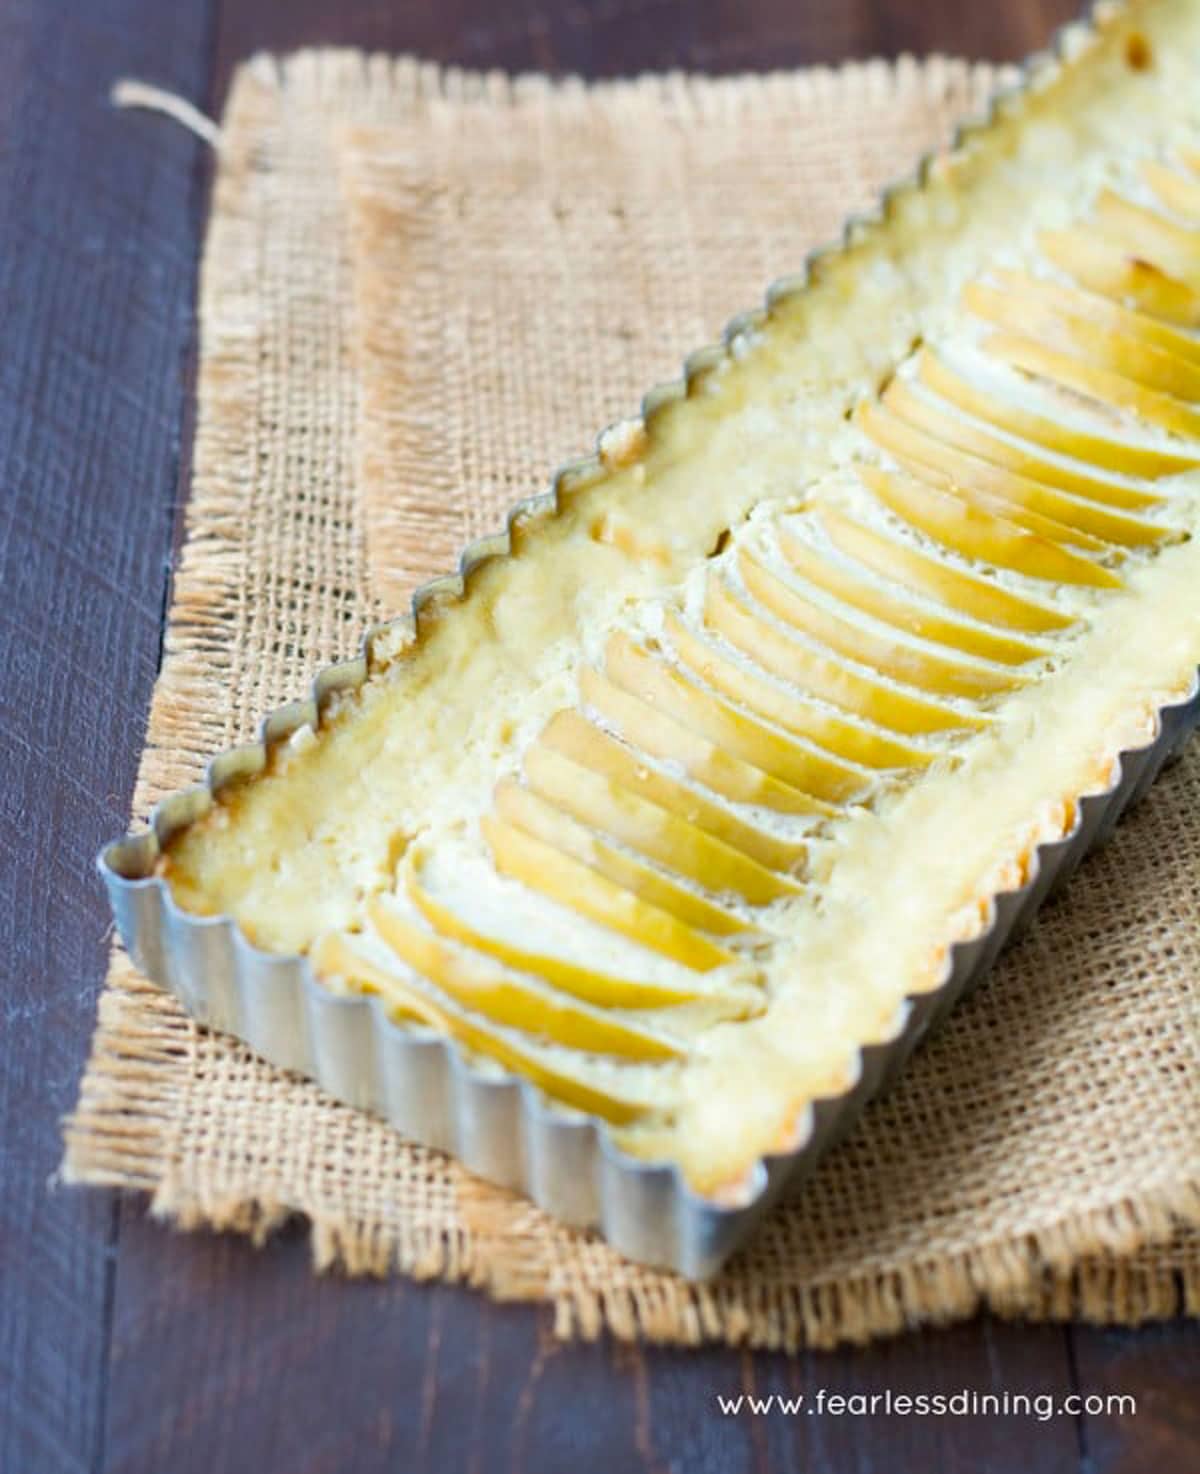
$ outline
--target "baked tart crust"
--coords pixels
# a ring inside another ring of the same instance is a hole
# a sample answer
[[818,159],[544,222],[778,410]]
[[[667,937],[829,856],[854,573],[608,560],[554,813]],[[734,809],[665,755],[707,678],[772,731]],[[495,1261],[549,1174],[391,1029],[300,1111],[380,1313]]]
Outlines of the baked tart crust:
[[178,907],[197,916],[230,916],[258,948],[306,956],[329,989],[377,995],[397,1021],[446,1034],[481,1067],[523,1076],[551,1102],[601,1118],[627,1153],[676,1164],[697,1193],[736,1199],[763,1155],[792,1146],[809,1104],[852,1085],[863,1048],[892,1038],[905,999],[942,983],[949,949],[985,928],[995,892],[1021,885],[1038,846],[1070,832],[1083,795],[1110,782],[1119,752],[1150,740],[1159,708],[1193,685],[1200,649],[1200,118],[1189,101],[1200,58],[1200,6],[1160,2],[1108,11],[1019,97],[848,240],[697,365],[687,388],[604,442],[599,460],[548,507],[513,523],[511,554],[479,565],[463,598],[445,589],[424,601],[415,637],[377,636],[369,679],[270,753],[262,773],[232,788],[165,845],[158,867]]

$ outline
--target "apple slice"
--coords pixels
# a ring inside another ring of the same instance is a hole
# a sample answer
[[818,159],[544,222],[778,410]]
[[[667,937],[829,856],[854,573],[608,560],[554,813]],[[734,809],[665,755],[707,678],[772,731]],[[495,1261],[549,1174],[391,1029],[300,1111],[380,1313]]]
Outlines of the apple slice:
[[749,593],[777,618],[848,659],[870,667],[898,681],[937,695],[977,698],[1012,689],[1024,683],[1027,678],[1009,669],[993,669],[963,664],[921,648],[914,648],[832,612],[774,573],[743,547],[739,557],[739,569]]
[[843,803],[865,795],[871,776],[815,748],[805,746],[707,691],[619,631],[610,637],[606,650],[606,672],[616,684],[689,727],[695,729],[723,748],[796,788],[832,803]]
[[982,344],[985,351],[1019,369],[1107,405],[1128,411],[1144,423],[1155,426],[1183,439],[1200,440],[1200,412],[1170,395],[1148,388],[1129,378],[1016,334],[992,333]]
[[858,468],[864,481],[887,508],[925,534],[963,556],[1050,582],[1105,588],[1121,587],[1121,579],[1100,564],[1093,563],[985,508],[904,475],[887,473],[877,467],[865,465]]
[[780,530],[779,546],[789,566],[811,584],[861,612],[923,640],[963,652],[971,656],[1005,665],[1021,665],[1044,658],[1048,651],[1028,641],[948,619],[903,596],[896,595],[826,557],[785,527]]
[[[1082,355],[1088,363],[1146,387],[1191,403],[1200,400],[1200,366],[1107,324],[1099,324],[1074,312],[1049,306],[1036,293],[1024,292],[1009,293],[983,283],[972,282],[963,291],[964,304],[974,315],[999,328],[1024,339],[1035,338],[1045,347],[1074,356]],[[1096,388],[1084,391],[1096,395]]]
[[607,842],[577,818],[543,796],[511,779],[499,782],[495,792],[495,810],[500,818],[595,870],[615,884],[679,919],[686,925],[715,936],[733,936],[750,930],[746,920],[698,895]]
[[[882,404],[861,400],[856,412],[858,423],[867,435],[886,448],[906,443],[900,437],[902,427],[922,432],[928,442],[924,450],[927,457],[939,443],[978,460],[983,460],[1043,485],[1121,509],[1139,509],[1163,504],[1163,496],[1089,471],[1084,466],[1049,460],[1026,445],[994,435],[981,426],[949,412],[939,402],[917,393],[907,382],[896,377],[884,391]],[[956,465],[945,453],[936,457],[939,468],[955,475]],[[884,434],[891,435],[891,444],[883,440]]]
[[734,755],[636,695],[619,686],[589,666],[580,670],[580,688],[584,702],[640,749],[657,758],[678,763],[686,774],[726,799],[791,815],[832,817],[839,811],[833,806],[778,779],[757,766]]
[[[940,449],[936,440],[922,430],[899,419],[888,410],[861,403],[858,414],[858,424],[914,478],[926,481],[969,499],[989,496],[988,492],[976,489],[977,478],[969,473],[974,469],[967,452]],[[1015,507],[1010,498],[1006,511],[1012,520],[1050,541],[1072,546],[1082,552],[1111,553],[1112,547],[1092,534],[1049,517]],[[964,474],[955,474],[951,466]]]
[[1088,290],[1130,306],[1158,320],[1187,328],[1200,327],[1200,294],[1151,263],[1098,236],[1085,225],[1060,230],[1043,232],[1037,236],[1038,246],[1052,263]]
[[891,686],[856,671],[834,656],[796,639],[759,617],[719,578],[709,578],[706,591],[705,624],[769,672],[882,727],[910,736],[984,727],[992,720],[983,714],[956,709]]
[[549,748],[643,796],[773,870],[796,874],[806,859],[807,845],[781,839],[740,819],[736,814],[645,761],[635,750],[587,720],[579,712],[567,709],[555,714],[537,740],[540,746]]
[[585,824],[534,791],[513,780],[501,780],[495,791],[495,810],[500,818],[595,870],[610,881],[678,919],[686,925],[715,936],[729,937],[750,931],[750,926],[744,919],[698,895],[606,841]]
[[[1114,564],[1124,560],[1128,546],[1155,546],[1169,539],[1170,531],[1161,526],[1108,511],[1019,478],[1001,468],[988,468],[977,475],[966,474],[961,478],[913,459],[905,465],[910,475],[1003,517],[1048,540],[1081,552],[1107,557]],[[1107,539],[1078,525],[1082,522],[1111,534]]]
[[1141,166],[1141,175],[1164,206],[1176,214],[1200,225],[1200,183],[1157,161],[1147,160]]
[[[1172,529],[1058,490],[955,448],[945,446],[924,431],[878,406],[862,405],[857,416],[860,427],[879,446],[920,479],[929,480],[947,490],[959,487],[984,494],[1005,505],[1011,519],[1052,540],[1085,549],[1102,550],[1105,544],[1123,547],[1156,545],[1177,536]],[[1032,513],[1037,522],[1023,522],[1022,513]]]
[[500,1024],[568,1048],[644,1061],[681,1058],[687,1051],[666,1036],[561,995],[543,983],[524,978],[436,937],[402,910],[393,897],[376,897],[368,904],[368,916],[377,935],[410,969],[433,983],[457,1003]]
[[883,769],[928,766],[938,754],[930,749],[914,747],[869,727],[861,726],[756,673],[758,667],[745,665],[721,652],[711,641],[696,633],[671,611],[665,613],[664,627],[672,648],[680,662],[727,698],[844,758],[868,768]]
[[362,991],[379,995],[393,1015],[419,1022],[522,1075],[548,1095],[572,1107],[599,1116],[615,1124],[630,1124],[657,1108],[652,1101],[580,1079],[545,1061],[536,1051],[467,1016],[452,1005],[431,999],[412,980],[368,957],[350,936],[328,932],[316,942],[310,958],[319,975],[342,977]]
[[1060,454],[1128,475],[1153,477],[1174,473],[1200,465],[1200,454],[1130,443],[1076,429],[999,399],[987,390],[976,388],[950,369],[928,349],[922,349],[917,360],[920,382],[957,408],[1004,431]]
[[817,504],[817,513],[831,542],[846,556],[856,559],[882,575],[988,623],[1033,634],[1045,634],[1069,628],[1074,622],[1069,615],[1018,595],[987,580],[962,571],[885,536],[848,517],[823,498]]
[[602,874],[490,813],[479,821],[497,871],[557,903],[635,941],[646,948],[697,971],[706,972],[736,960],[735,955],[676,918],[606,878]]
[[570,995],[601,1008],[646,1009],[681,1006],[709,996],[700,989],[637,980],[594,971],[553,954],[541,953],[515,946],[502,938],[475,928],[450,907],[437,899],[421,882],[416,852],[410,850],[401,873],[407,896],[429,925],[438,933],[526,973],[542,977]]
[[[801,894],[804,887],[789,877],[778,874],[647,799],[537,743],[527,751],[524,764],[527,781],[535,793],[584,824],[609,835],[652,860],[712,892],[734,894],[754,906],[767,905],[783,896]],[[746,923],[731,915],[734,930],[747,930]]]
[[1133,340],[1200,368],[1200,339],[1145,313],[1127,308],[1105,296],[1016,270],[991,268],[988,276],[1016,306],[1016,327],[1026,326],[1028,321],[1021,316],[1021,307],[1028,303],[1041,310],[1056,313],[1109,329]]
[[1193,289],[1200,283],[1200,232],[1178,225],[1153,211],[1126,199],[1107,188],[1099,192],[1094,203],[1094,210],[1101,233],[1141,259],[1147,260]]

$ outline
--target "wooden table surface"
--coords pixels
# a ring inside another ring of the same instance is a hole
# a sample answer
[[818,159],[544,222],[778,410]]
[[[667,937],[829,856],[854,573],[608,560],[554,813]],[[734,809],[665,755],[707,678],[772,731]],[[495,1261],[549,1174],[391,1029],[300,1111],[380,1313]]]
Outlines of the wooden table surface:
[[[0,1474],[192,1474],[414,1470],[885,1471],[952,1470],[1168,1474],[1200,1467],[1200,1330],[1180,1323],[1130,1331],[1008,1324],[989,1318],[855,1350],[795,1357],[554,1343],[544,1310],[489,1305],[461,1287],[314,1279],[302,1232],[287,1232],[260,1254],[235,1237],[176,1234],[146,1220],[142,1201],[55,1186],[59,1120],[74,1102],[106,956],[109,917],[91,863],[99,843],[124,827],[162,634],[188,473],[196,272],[208,176],[204,150],[177,126],[133,127],[105,104],[113,79],[126,74],[154,81],[216,111],[235,63],[253,50],[328,41],[405,51],[473,66],[615,74],[676,66],[722,72],[934,49],[976,57],[1013,58],[1041,44],[1073,8],[1070,0],[974,5],[945,0],[421,0],[8,0],[0,9],[0,305],[7,346],[0,360],[0,816],[0,952],[6,967],[0,990]],[[1081,1413],[1050,1418],[720,1415],[716,1394],[815,1391],[1132,1393],[1137,1416]]]

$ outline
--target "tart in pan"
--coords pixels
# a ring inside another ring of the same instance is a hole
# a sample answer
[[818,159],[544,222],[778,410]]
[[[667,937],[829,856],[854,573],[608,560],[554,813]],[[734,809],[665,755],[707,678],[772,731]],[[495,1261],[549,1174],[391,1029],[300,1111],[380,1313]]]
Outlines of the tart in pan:
[[[996,895],[1030,892],[1045,848],[1083,842],[1089,795],[1124,797],[1122,754],[1160,761],[1184,720],[1200,654],[1200,123],[1189,100],[1200,63],[1200,8],[1163,2],[1118,9],[1067,33],[1058,58],[1035,64],[1025,87],[811,268],[691,366],[686,392],[651,396],[644,419],[605,436],[600,455],[514,519],[502,548],[475,550],[468,576],[423,592],[414,625],[375,632],[362,668],[322,684],[322,700],[275,717],[251,757],[215,765],[210,788],[165,812],[153,846],[109,852],[111,883],[151,887],[117,911],[149,971],[284,1063],[297,1063],[489,1172],[489,1132],[523,1137],[502,1175],[558,1207],[574,1172],[584,1179],[569,1217],[607,1217],[604,1181],[646,1162],[658,1187],[638,1212],[743,1211],[778,1184],[763,1162],[812,1157],[832,1102],[858,1101],[950,986],[978,968],[997,932]],[[685,1250],[644,1224],[622,1246],[703,1273],[729,1244]],[[306,1042],[295,1056],[283,1039],[296,1020],[270,993],[303,979]],[[381,1063],[383,1026],[413,1041],[399,1079]],[[427,1125],[413,1095],[438,1097]]]

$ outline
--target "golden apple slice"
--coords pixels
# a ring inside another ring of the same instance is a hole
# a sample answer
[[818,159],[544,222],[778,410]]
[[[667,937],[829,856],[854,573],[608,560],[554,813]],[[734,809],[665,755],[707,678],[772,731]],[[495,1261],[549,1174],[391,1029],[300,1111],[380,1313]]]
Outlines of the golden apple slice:
[[1038,234],[1038,245],[1049,260],[1085,288],[1121,303],[1129,305],[1156,319],[1183,327],[1200,327],[1200,294],[1151,263],[1098,236],[1089,227],[1077,226]]
[[[950,448],[942,449],[929,434],[891,414],[891,410],[862,403],[858,413],[858,424],[913,477],[939,486],[967,499],[989,496],[988,492],[977,489],[978,477],[971,474],[975,467],[967,452]],[[1048,540],[1072,546],[1081,551],[1103,553],[1112,551],[1110,546],[1090,533],[1043,515],[1014,507],[1010,501],[1006,511],[1013,521]]]
[[922,432],[929,444],[925,449],[926,463],[933,464],[933,444],[945,444],[947,452],[936,457],[937,466],[954,476],[959,465],[948,453],[951,449],[1001,467],[1046,486],[1122,509],[1139,509],[1162,504],[1163,496],[1103,476],[1085,468],[1047,459],[1025,445],[995,436],[976,424],[949,413],[940,403],[916,393],[907,382],[896,378],[885,389],[882,405],[864,399],[856,411],[859,425],[869,437],[888,449],[905,444],[901,436],[902,427]]
[[909,736],[948,732],[958,729],[984,727],[990,720],[986,715],[957,709],[890,686],[854,670],[831,653],[827,655],[781,631],[755,614],[720,578],[709,578],[706,591],[705,624],[769,672],[882,727]]
[[498,784],[495,793],[495,811],[501,818],[595,870],[626,891],[630,891],[693,928],[718,936],[733,936],[750,930],[748,923],[740,917],[698,895],[605,841],[576,817],[558,807],[542,795],[510,779]]
[[750,931],[749,924],[740,917],[698,895],[606,841],[581,822],[534,791],[512,780],[502,780],[495,790],[495,810],[500,818],[598,872],[610,881],[678,919],[686,925],[715,936],[733,936]]
[[1074,623],[1071,617],[976,576],[961,571],[879,533],[854,520],[822,499],[817,505],[817,513],[830,540],[845,555],[858,560],[876,572],[985,622],[1033,634],[1044,634],[1064,630]]
[[408,967],[434,984],[456,1002],[503,1025],[568,1048],[644,1061],[681,1058],[686,1052],[681,1045],[656,1032],[585,1005],[441,940],[406,915],[391,897],[375,897],[368,905],[368,918],[379,937]]
[[844,758],[868,768],[884,769],[928,766],[937,755],[933,750],[913,747],[869,727],[861,726],[756,674],[756,669],[727,656],[713,644],[693,631],[671,611],[666,612],[664,623],[669,642],[680,662],[729,699]]
[[[1007,292],[985,283],[972,282],[964,289],[963,302],[974,315],[1022,339],[1036,339],[1045,347],[1076,356],[1083,355],[1089,365],[1120,375],[1146,387],[1191,403],[1200,400],[1200,366],[1106,324],[1096,323],[1071,311],[1047,306],[1035,292]],[[1096,395],[1096,387],[1085,391]]]
[[964,556],[1046,581],[1104,588],[1121,587],[1121,579],[1109,570],[1027,530],[1008,519],[930,485],[902,475],[894,475],[865,464],[858,469],[865,483],[891,511],[930,537]]
[[414,982],[365,955],[350,936],[330,932],[316,942],[310,958],[319,975],[342,977],[364,992],[378,994],[394,1015],[423,1024],[525,1077],[551,1097],[616,1124],[629,1124],[656,1108],[651,1101],[577,1078],[546,1062],[534,1050],[507,1038],[504,1034],[469,1017],[451,1005],[428,998]]
[[[989,279],[996,283],[1010,299],[1019,304],[1032,304],[1042,310],[1064,315],[1110,329],[1145,346],[1154,348],[1200,368],[1200,339],[1152,316],[1126,307],[1106,296],[1019,271],[993,268],[989,272]],[[1017,325],[1025,325],[1019,315]]]
[[491,814],[483,817],[480,823],[497,871],[598,924],[627,937],[650,950],[697,971],[709,971],[735,960],[735,955],[676,918],[611,881],[597,871]]
[[971,656],[1005,665],[1021,665],[1045,657],[1047,650],[1024,640],[948,619],[903,596],[895,595],[825,557],[787,528],[781,528],[779,541],[782,554],[791,568],[816,587],[860,611],[926,641],[959,650]]
[[704,736],[606,678],[587,665],[579,672],[582,700],[634,744],[651,756],[678,763],[687,775],[728,800],[793,815],[831,817],[839,811],[831,805],[781,781],[755,765],[728,752]]
[[1122,374],[1110,371],[1016,334],[993,333],[982,343],[985,351],[1017,368],[1102,403],[1128,411],[1144,423],[1163,429],[1183,439],[1200,440],[1200,412],[1170,395],[1147,388]]
[[1109,189],[1101,189],[1093,204],[1100,232],[1140,258],[1151,262],[1162,270],[1194,289],[1200,284],[1200,232],[1178,225],[1155,212],[1122,197]]
[[1200,223],[1200,183],[1157,161],[1145,161],[1141,167],[1142,176],[1164,206],[1175,213],[1195,223]]
[[925,650],[911,647],[829,611],[783,579],[743,548],[738,566],[746,586],[753,597],[780,620],[846,658],[868,666],[903,683],[939,695],[978,698],[1013,689],[1027,678],[1009,669],[976,668]]
[[538,739],[539,746],[547,747],[643,796],[771,869],[796,874],[806,859],[807,845],[782,839],[741,820],[736,814],[645,761],[635,750],[587,720],[578,711],[564,710],[554,715]]
[[[789,877],[777,873],[639,795],[549,749],[536,744],[527,751],[523,768],[532,791],[585,825],[609,835],[639,853],[712,892],[738,895],[751,905],[761,906],[787,895],[801,894],[804,887]],[[723,911],[717,913],[734,924],[727,930],[745,930],[747,924]]]
[[636,980],[596,971],[557,956],[521,948],[498,936],[475,929],[458,913],[435,898],[420,880],[417,853],[410,850],[403,867],[403,880],[407,896],[431,927],[438,933],[521,971],[542,977],[570,995],[601,1008],[650,1009],[679,1006],[708,996],[702,990]]
[[997,400],[993,394],[972,385],[951,370],[930,351],[924,348],[917,358],[920,381],[957,408],[1007,432],[1064,455],[1128,475],[1152,477],[1179,472],[1200,464],[1200,454],[1130,443],[1105,436],[1096,435],[1047,418],[1013,404]]
[[[1005,505],[1010,518],[1053,541],[1066,542],[1078,548],[1100,550],[1107,544],[1123,547],[1156,545],[1177,536],[1172,529],[1075,496],[941,443],[922,430],[882,408],[864,403],[858,412],[858,423],[872,440],[915,475],[947,489],[961,488],[982,493]],[[1032,513],[1037,522],[1023,520],[1023,513]]]
[[796,788],[832,803],[846,802],[864,795],[870,780],[867,774],[819,750],[804,746],[749,715],[722,698],[707,691],[619,631],[611,637],[606,648],[606,672],[616,684],[702,734],[723,748]]

